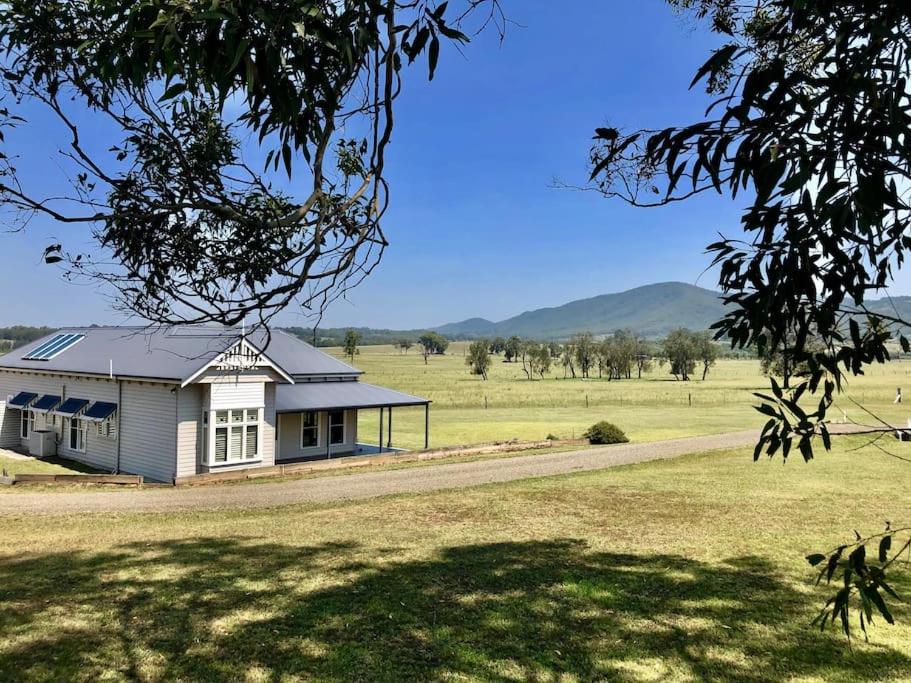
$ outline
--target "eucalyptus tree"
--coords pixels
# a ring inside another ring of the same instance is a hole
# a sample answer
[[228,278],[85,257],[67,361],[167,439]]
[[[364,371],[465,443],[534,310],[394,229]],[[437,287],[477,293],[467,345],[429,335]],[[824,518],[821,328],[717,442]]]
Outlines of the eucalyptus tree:
[[[794,448],[808,461],[818,440],[830,448],[827,414],[847,377],[889,357],[888,343],[896,339],[906,353],[911,346],[902,331],[910,324],[898,313],[874,313],[867,306],[870,296],[888,286],[911,250],[911,135],[911,4],[861,0],[670,0],[671,4],[705,18],[724,42],[697,72],[692,84],[703,83],[714,102],[701,119],[665,128],[622,131],[613,127],[598,128],[591,158],[594,188],[637,206],[661,206],[712,192],[743,200],[742,236],[723,237],[710,246],[728,312],[714,329],[734,347],[755,346],[760,351],[788,346],[790,363],[807,369],[788,389],[771,379],[771,391],[761,395],[759,409],[767,418],[754,454],[787,457]],[[849,603],[860,602],[859,623],[863,629],[876,612],[892,621],[882,595],[893,593],[884,576],[898,554],[911,548],[911,537],[893,547],[896,529],[888,529],[808,558],[829,581],[837,571],[844,583],[820,614],[820,624],[837,621],[849,632]],[[877,552],[866,552],[867,546],[879,543]],[[879,433],[891,431],[884,421]]]
[[[466,43],[463,27],[470,17],[504,28],[498,0],[463,0],[451,3],[428,0],[157,0],[144,2],[11,0],[0,7],[0,98],[0,191],[6,228],[23,229],[38,216],[63,225],[87,225],[95,247],[83,250],[78,239],[46,245],[44,260],[61,265],[68,275],[112,284],[118,307],[155,323],[265,323],[293,302],[318,316],[328,302],[357,284],[376,267],[388,243],[381,224],[390,196],[386,175],[388,146],[395,126],[394,108],[408,65],[422,59],[432,80],[445,42]],[[15,152],[35,139],[38,124],[51,117],[60,135],[49,142],[60,149],[45,168],[59,168],[68,190],[42,193],[46,181],[19,170]]]
[[471,374],[480,375],[484,380],[488,380],[488,374],[491,363],[489,344],[486,340],[477,340],[470,343],[465,359],[465,363],[470,367]]
[[504,358],[505,362],[513,362],[519,359],[522,350],[523,342],[521,338],[514,335],[507,339],[504,344]]
[[662,342],[662,352],[670,366],[670,373],[677,379],[688,382],[691,374],[695,371],[698,353],[697,344],[693,333],[683,327],[670,332]]
[[590,370],[597,363],[597,351],[594,336],[591,332],[583,332],[572,337],[571,342],[574,351],[575,361],[578,366],[583,378],[589,377]]

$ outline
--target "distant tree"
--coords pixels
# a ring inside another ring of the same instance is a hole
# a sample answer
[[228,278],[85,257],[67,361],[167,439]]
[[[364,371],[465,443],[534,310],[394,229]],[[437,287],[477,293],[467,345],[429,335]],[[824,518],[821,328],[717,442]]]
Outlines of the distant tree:
[[560,344],[555,341],[550,341],[547,345],[548,349],[551,359],[559,359],[562,353],[562,348]]
[[397,348],[404,354],[413,346],[413,342],[407,339],[403,339],[396,342],[395,347]]
[[465,358],[466,365],[470,367],[471,374],[477,375],[481,375],[484,380],[487,380],[491,361],[488,342],[484,340],[475,340],[469,345],[468,352]]
[[709,332],[702,332],[694,335],[694,343],[696,347],[697,356],[703,365],[703,369],[702,380],[705,380],[710,368],[715,364],[719,354],[719,346],[713,341]]
[[574,336],[572,342],[574,349],[575,359],[583,378],[589,377],[590,370],[595,364],[597,360],[597,350],[593,334],[589,332],[585,332]]
[[635,341],[635,362],[639,379],[641,379],[643,372],[648,372],[652,369],[654,352],[648,341],[641,337],[637,337]]
[[573,379],[576,377],[575,366],[575,345],[571,342],[567,342],[562,346],[561,361],[564,371],[564,380],[566,377],[567,370],[569,370]]
[[[795,351],[796,339],[795,335],[790,334],[783,338],[777,347],[765,346],[759,350],[761,372],[765,375],[782,379],[782,388],[789,389],[792,378],[807,376],[810,372],[810,365],[806,358],[798,359],[803,353],[799,354]],[[803,344],[804,352],[821,353],[825,352],[825,346],[817,338],[809,337]]]
[[534,370],[542,380],[545,374],[550,371],[552,363],[552,357],[549,345],[542,344],[538,346],[535,355]]
[[361,336],[357,331],[350,329],[346,331],[343,348],[344,350],[344,354],[352,360],[358,352],[358,346],[361,340]]
[[631,379],[633,365],[635,358],[635,336],[628,330],[618,330],[611,336],[596,344],[596,356],[600,378],[606,370],[609,379]]
[[491,340],[489,346],[489,352],[498,355],[504,352],[506,345],[506,340],[502,337],[498,336]]
[[513,362],[517,360],[520,355],[522,350],[523,342],[518,336],[512,336],[504,343],[504,350],[505,362]]
[[549,371],[551,364],[550,352],[548,346],[534,341],[525,341],[521,346],[520,354],[523,370],[530,381],[536,376],[543,379],[545,373]]
[[425,358],[430,355],[443,355],[449,346],[449,341],[444,337],[438,333],[434,332],[426,332],[420,336],[418,341],[422,348]]
[[669,333],[662,343],[662,351],[670,366],[670,372],[678,379],[688,381],[695,369],[698,349],[692,332],[684,328],[680,328]]

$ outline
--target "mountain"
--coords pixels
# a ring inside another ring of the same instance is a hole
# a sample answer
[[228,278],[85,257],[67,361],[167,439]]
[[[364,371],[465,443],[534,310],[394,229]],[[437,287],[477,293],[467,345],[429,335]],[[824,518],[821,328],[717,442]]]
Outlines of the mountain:
[[705,329],[723,316],[723,305],[717,292],[685,283],[668,282],[648,285],[622,292],[573,301],[560,306],[529,311],[496,323],[480,318],[475,318],[438,327],[435,331],[448,336],[482,337],[516,335],[522,337],[541,339],[562,339],[577,333],[588,331],[598,334],[607,334],[619,329],[628,329],[648,337],[659,337],[679,326],[697,330]]
[[433,330],[447,337],[476,337],[497,336],[495,330],[497,323],[481,318],[475,317],[460,322],[443,325]]

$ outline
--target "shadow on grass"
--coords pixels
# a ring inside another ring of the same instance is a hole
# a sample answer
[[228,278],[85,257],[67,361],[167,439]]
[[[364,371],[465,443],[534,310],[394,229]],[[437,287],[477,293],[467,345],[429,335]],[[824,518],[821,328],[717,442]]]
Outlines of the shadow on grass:
[[134,544],[98,553],[55,553],[0,559],[0,679],[98,680],[101,676],[165,680],[314,678],[326,680],[424,680],[458,676],[496,680],[573,678],[627,680],[668,677],[760,681],[800,675],[857,680],[893,679],[911,671],[910,655],[886,647],[867,646],[848,651],[841,639],[806,628],[807,598],[783,583],[765,560],[747,556],[714,565],[666,555],[634,555],[593,552],[573,540],[459,546],[445,549],[426,560],[400,560],[400,549],[367,549],[352,543],[301,547],[232,538]]

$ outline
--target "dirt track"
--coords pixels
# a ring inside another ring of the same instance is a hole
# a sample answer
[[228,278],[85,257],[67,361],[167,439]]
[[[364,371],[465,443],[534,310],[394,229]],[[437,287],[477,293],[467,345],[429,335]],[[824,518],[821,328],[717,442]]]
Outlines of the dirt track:
[[395,494],[427,492],[609,468],[615,466],[668,458],[715,449],[749,446],[755,443],[757,432],[745,431],[732,433],[676,439],[657,442],[615,445],[577,451],[495,458],[466,462],[367,472],[244,485],[217,485],[194,488],[163,488],[112,492],[83,490],[68,492],[19,492],[0,495],[0,514],[43,515],[59,515],[77,513],[102,513],[161,512],[204,509],[266,507],[362,499]]

